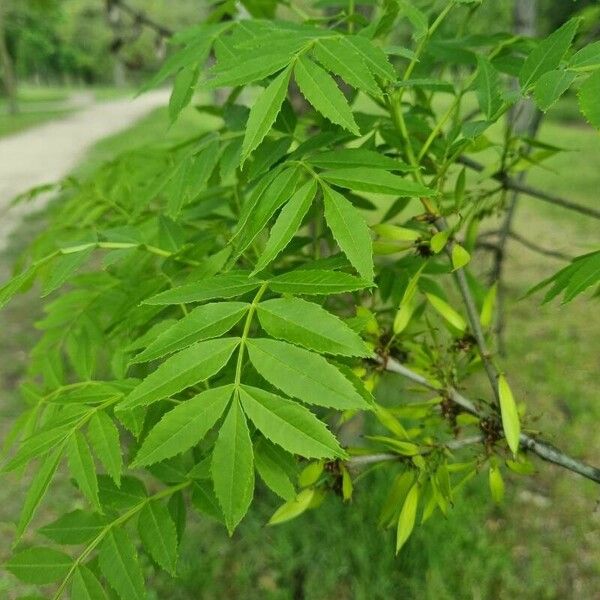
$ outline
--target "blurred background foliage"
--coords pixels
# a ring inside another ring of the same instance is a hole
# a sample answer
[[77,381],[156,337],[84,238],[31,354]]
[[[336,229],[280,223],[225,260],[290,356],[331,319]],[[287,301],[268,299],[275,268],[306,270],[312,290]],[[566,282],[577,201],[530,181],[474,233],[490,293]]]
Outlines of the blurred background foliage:
[[[128,78],[137,81],[155,70],[162,61],[165,53],[164,40],[150,29],[143,27],[133,18],[104,0],[2,0],[6,46],[14,65],[16,76],[25,81],[44,83],[85,84],[113,83],[120,64],[124,66]],[[179,30],[201,20],[205,4],[203,0],[138,0],[129,3],[169,29]]]
[[[115,75],[121,64],[125,67],[126,77],[136,82],[156,69],[164,57],[164,41],[153,31],[140,25],[130,14],[111,6],[111,0],[2,0],[3,26],[0,36],[4,35],[7,48],[17,75],[21,80],[48,83],[106,84],[114,82],[121,83],[120,74]],[[128,5],[143,12],[168,29],[179,30],[201,20],[209,0],[128,0]],[[538,17],[538,29],[541,34],[554,30],[578,11],[592,28],[598,26],[598,0],[539,0]],[[488,30],[491,23],[496,30],[510,30],[512,23],[512,1],[502,2],[484,2],[469,30],[471,34]],[[456,26],[451,17],[446,26],[449,30]],[[433,3],[428,0],[415,2],[425,6]]]

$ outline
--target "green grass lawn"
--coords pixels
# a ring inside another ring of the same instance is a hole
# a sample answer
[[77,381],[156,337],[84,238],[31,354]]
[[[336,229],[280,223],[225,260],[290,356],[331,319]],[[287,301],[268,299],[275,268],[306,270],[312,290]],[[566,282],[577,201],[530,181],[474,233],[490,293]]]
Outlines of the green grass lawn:
[[[393,532],[377,530],[378,513],[391,473],[374,472],[359,481],[351,507],[330,496],[323,506],[290,523],[274,527],[264,526],[278,501],[260,488],[257,493],[257,504],[230,540],[223,527],[190,513],[190,526],[183,545],[179,579],[153,575],[152,566],[145,565],[152,584],[151,598],[175,600],[221,599],[264,600],[505,600],[594,600],[600,589],[600,532],[596,485],[537,460],[537,475],[527,478],[513,475],[507,478],[507,499],[502,507],[492,505],[484,472],[465,488],[447,519],[433,519],[417,530],[399,557],[394,556]],[[565,307],[558,302],[541,307],[538,297],[519,299],[532,283],[559,269],[561,262],[534,254],[515,243],[509,243],[507,263],[508,289],[507,358],[500,360],[513,385],[516,396],[528,405],[527,426],[547,432],[551,441],[581,458],[600,464],[597,344],[600,333],[597,302],[581,297]],[[552,121],[543,126],[541,139],[573,149],[548,162],[558,173],[539,169],[531,173],[530,181],[584,203],[597,202],[600,137],[589,129]],[[533,199],[522,198],[517,212],[517,230],[536,242],[562,250],[590,248],[598,240],[596,223]],[[26,359],[26,350],[35,336],[30,323],[40,310],[36,293],[18,297],[0,316],[0,329],[5,332],[0,369],[3,390],[2,417],[11,419],[18,409],[14,388]],[[207,117],[187,110],[178,125],[168,130],[164,111],[159,109],[128,131],[98,144],[78,171],[83,174],[106,158],[140,143],[180,137],[207,126]],[[27,482],[22,481],[0,488],[0,510],[3,520],[15,518]],[[68,484],[63,481],[44,505],[44,519],[74,503]],[[12,598],[28,591],[19,587],[14,578],[0,575],[0,597]],[[24,225],[17,239],[26,240],[42,221],[34,219]],[[0,538],[9,540],[13,526],[4,523],[0,530]]]

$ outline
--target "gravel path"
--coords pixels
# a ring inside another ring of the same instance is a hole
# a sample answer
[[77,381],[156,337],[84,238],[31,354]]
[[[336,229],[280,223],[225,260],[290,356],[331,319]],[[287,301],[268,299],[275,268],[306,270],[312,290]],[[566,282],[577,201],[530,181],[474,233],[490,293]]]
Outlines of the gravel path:
[[34,201],[10,207],[11,199],[33,187],[59,180],[70,172],[94,143],[127,127],[151,111],[167,102],[169,93],[165,90],[157,90],[133,99],[129,98],[97,103],[63,119],[45,124],[5,138],[0,138],[0,251],[5,247],[9,236],[24,215],[40,209],[50,198],[46,195],[41,196]]

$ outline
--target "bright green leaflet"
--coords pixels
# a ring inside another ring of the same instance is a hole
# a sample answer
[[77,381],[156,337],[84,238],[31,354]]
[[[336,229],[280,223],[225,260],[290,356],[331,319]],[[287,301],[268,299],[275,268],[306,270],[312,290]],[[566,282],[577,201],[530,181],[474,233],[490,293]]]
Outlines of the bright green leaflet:
[[83,600],[107,600],[106,594],[97,578],[91,570],[81,564],[75,571],[72,577],[73,581],[71,591],[71,597]]
[[590,76],[582,85],[579,90],[578,95],[580,109],[583,114],[591,125],[593,125],[596,129],[600,129],[600,103],[597,101],[600,93],[600,69]]
[[245,412],[259,430],[271,441],[279,445],[289,452],[295,454],[309,458],[331,458],[344,455],[335,437],[329,432],[324,424],[320,421],[307,409],[296,402],[288,400],[279,396],[251,386],[243,386],[240,390],[240,398]]
[[388,171],[398,170],[401,171],[411,171],[412,167],[397,159],[363,148],[342,148],[332,151],[322,152],[311,156],[307,161],[312,165],[325,169],[344,169],[357,168],[380,169]]
[[138,560],[136,550],[129,537],[122,528],[113,528],[108,531],[100,545],[99,562],[100,569],[113,589],[117,592],[122,600],[142,600],[146,598],[143,575]]
[[149,465],[184,452],[199,442],[212,427],[223,413],[231,397],[233,386],[227,385],[203,392],[191,399],[184,402],[165,414],[149,433],[134,460],[133,466],[140,466]]
[[54,582],[61,579],[66,574],[70,567],[71,563],[71,558],[66,554],[51,548],[39,547],[33,547],[15,554],[7,563],[7,569],[20,579],[28,583],[41,585]]
[[520,441],[520,421],[517,408],[513,396],[512,392],[504,375],[500,375],[498,379],[498,391],[503,427],[507,442],[514,455],[518,452]]
[[95,508],[100,511],[100,506],[98,494],[98,486],[93,458],[86,440],[81,433],[77,431],[70,439],[67,448],[67,452],[70,470],[77,483],[79,488]]
[[300,226],[302,221],[311,205],[317,190],[317,184],[315,180],[310,180],[298,189],[281,211],[271,230],[270,235],[264,250],[259,259],[253,274],[257,273],[264,269],[268,264],[274,260],[277,256],[289,243]]
[[351,110],[344,96],[329,74],[315,63],[305,56],[300,56],[294,68],[294,76],[303,95],[321,114],[331,121],[347,129],[356,135],[360,133]]
[[96,513],[76,510],[65,514],[60,517],[53,522],[43,527],[39,531],[46,537],[57,543],[67,545],[77,545],[85,543],[97,536],[102,530],[106,524],[106,518]]
[[242,149],[242,163],[260,144],[271,128],[281,108],[282,103],[285,98],[291,73],[291,69],[286,69],[271,82],[260,95],[252,106],[246,128]]
[[160,566],[172,574],[176,572],[177,558],[177,535],[175,525],[166,506],[159,501],[154,500],[145,504],[138,516],[138,531],[145,549]]
[[296,168],[289,168],[280,173],[260,197],[250,214],[246,222],[236,233],[234,258],[239,257],[261,232],[278,209],[293,197],[300,175],[300,170]]
[[119,484],[122,470],[122,457],[119,438],[119,432],[112,419],[104,411],[97,411],[90,417],[88,432],[88,438],[96,455],[103,465],[108,473],[118,485]]
[[478,56],[477,94],[480,108],[487,119],[491,119],[502,106],[502,101],[499,75],[488,59]]
[[46,493],[62,457],[63,448],[59,448],[48,454],[36,474],[30,485],[25,498],[17,526],[17,537],[21,536],[31,521]]
[[293,456],[274,444],[263,438],[254,446],[254,459],[256,469],[260,477],[271,490],[285,500],[290,500],[295,497],[296,491],[290,479],[290,473],[293,473],[295,466],[295,460]]
[[287,55],[272,54],[254,58],[243,61],[227,70],[216,72],[215,77],[204,82],[204,86],[212,88],[243,85],[262,79],[282,69],[288,64],[290,59]]
[[351,263],[365,280],[372,281],[374,276],[373,255],[373,249],[370,231],[366,222],[358,210],[343,196],[329,187],[323,186],[324,195],[325,217],[327,224],[331,230],[334,238]]
[[269,286],[274,292],[305,295],[323,295],[338,294],[356,291],[369,287],[369,283],[357,277],[343,272],[325,271],[314,269],[298,271],[292,271],[275,277],[270,280]]
[[580,71],[592,70],[600,67],[600,40],[589,44],[574,54],[571,58],[568,66],[570,69],[574,69]]
[[419,497],[419,490],[418,483],[414,483],[408,492],[399,516],[397,528],[396,553],[398,553],[409,537],[414,527]]
[[340,319],[314,303],[297,298],[281,298],[268,300],[260,303],[257,308],[257,313],[262,327],[273,337],[291,342],[322,353],[350,356],[366,356],[370,354],[361,338]]
[[186,284],[158,294],[144,301],[146,304],[161,305],[177,304],[210,300],[218,298],[232,298],[256,289],[260,285],[259,281],[248,278],[248,273],[234,271],[203,279],[195,283]]
[[321,356],[285,342],[260,338],[247,340],[248,352],[253,365],[266,380],[287,394],[310,404],[341,409],[358,408],[366,408],[366,403],[353,386],[338,370]]
[[428,197],[432,196],[432,191],[423,185],[385,171],[379,170],[375,171],[369,168],[362,167],[338,169],[322,173],[322,178],[329,183],[355,191],[387,194],[397,196],[415,197],[422,196]]
[[221,336],[228,331],[241,320],[249,305],[242,302],[222,302],[218,303],[210,303],[196,308],[162,333],[154,340],[140,353],[133,358],[134,363],[151,361],[180,350],[196,342]]
[[239,338],[234,337],[206,341],[197,343],[169,358],[140,384],[133,391],[124,401],[117,406],[117,410],[121,411],[141,406],[145,406],[169,397],[189,387],[206,380],[218,373],[226,364],[240,342]]
[[318,61],[327,69],[339,76],[352,86],[376,97],[381,97],[381,91],[374,77],[364,63],[359,52],[344,37],[334,39],[328,38],[317,41],[314,50],[314,54]]
[[541,110],[546,111],[568,90],[575,78],[575,73],[562,70],[552,70],[541,76],[536,83],[534,91],[534,99],[536,104]]
[[566,23],[560,28],[551,34],[540,43],[537,48],[528,55],[521,69],[519,76],[521,87],[525,90],[529,89],[543,74],[558,67],[560,62],[570,46],[579,24],[579,19],[572,19]]
[[231,533],[246,513],[252,500],[254,488],[253,450],[249,432],[245,417],[237,399],[232,404],[227,416],[220,431],[213,453],[211,470],[215,493],[222,509],[227,527]]

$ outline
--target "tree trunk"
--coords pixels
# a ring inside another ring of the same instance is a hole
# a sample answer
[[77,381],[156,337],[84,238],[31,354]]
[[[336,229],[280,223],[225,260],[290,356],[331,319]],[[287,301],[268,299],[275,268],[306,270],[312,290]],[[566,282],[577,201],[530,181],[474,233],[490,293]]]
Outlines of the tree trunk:
[[[538,0],[515,0],[513,16],[513,29],[515,34],[520,36],[533,37],[537,34]],[[514,105],[510,113],[510,120],[514,134],[531,134],[531,130],[537,119],[537,110],[534,103],[529,99],[524,99]]]
[[4,24],[4,8],[0,3],[0,66],[2,73],[2,79],[4,88],[7,95],[9,114],[18,114],[17,87],[15,73],[13,62],[7,47]]
[[[502,279],[507,245],[510,235],[517,207],[519,194],[514,190],[510,195],[508,207],[499,231],[499,236],[492,275],[492,280],[497,282],[497,314],[496,331],[499,351],[503,356],[505,353],[505,341],[503,336],[505,324],[505,291]],[[513,135],[525,135],[531,138],[535,137],[540,123],[542,114],[531,99],[525,98],[515,104],[509,113],[507,126]],[[513,16],[513,30],[516,35],[532,37],[536,35],[537,30],[538,0],[515,0]],[[517,177],[519,182],[525,181],[526,171],[521,171]],[[519,86],[516,81],[514,86]]]

